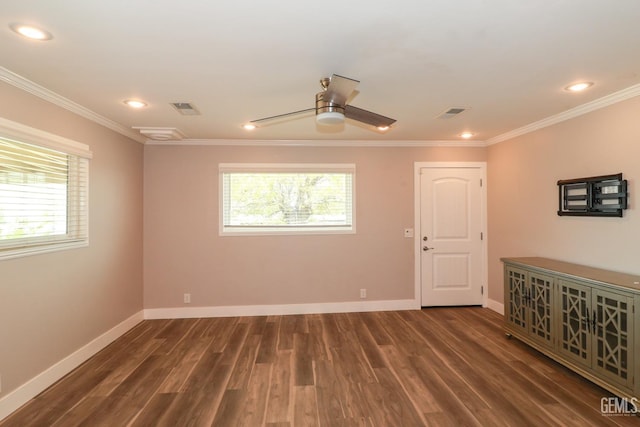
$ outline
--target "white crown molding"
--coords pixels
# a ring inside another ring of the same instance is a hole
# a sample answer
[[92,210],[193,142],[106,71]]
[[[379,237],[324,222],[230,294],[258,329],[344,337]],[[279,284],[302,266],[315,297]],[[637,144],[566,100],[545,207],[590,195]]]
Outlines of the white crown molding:
[[357,140],[262,140],[240,139],[191,139],[160,141],[154,141],[118,123],[100,115],[1,66],[0,67],[0,80],[5,82],[94,122],[136,141],[150,145],[248,146],[272,146],[341,147],[485,147],[529,133],[588,113],[640,95],[640,84],[635,85],[587,103],[483,141],[433,140],[415,141],[411,140],[379,141]]
[[291,304],[269,305],[232,306],[184,307],[176,307],[144,309],[144,319],[168,319],[191,318],[226,317],[249,316],[282,315],[328,313],[368,312],[375,311],[419,310],[420,306],[418,300],[412,299],[410,300],[395,300],[361,301],[329,303]]
[[486,146],[488,146],[526,134],[541,129],[554,125],[597,110],[623,101],[640,95],[640,84],[638,84],[619,91],[587,103],[578,106],[557,114],[516,129],[486,140]]
[[485,142],[481,141],[430,140],[424,141],[398,140],[393,141],[385,140],[378,141],[366,140],[260,140],[238,139],[186,139],[182,140],[159,141],[151,140],[147,140],[145,145],[179,145],[202,146],[280,146],[291,147],[295,146],[306,147],[401,147],[405,148],[418,147],[486,147]]
[[13,72],[5,68],[0,66],[0,80],[5,82],[40,98],[96,123],[123,135],[138,142],[144,143],[146,138],[128,128],[123,126],[116,122],[102,116],[85,107],[70,100]]
[[0,399],[0,421],[1,421],[23,405],[60,379],[111,343],[134,327],[143,320],[143,311],[139,311],[133,315],[71,354],[53,365],[19,387]]

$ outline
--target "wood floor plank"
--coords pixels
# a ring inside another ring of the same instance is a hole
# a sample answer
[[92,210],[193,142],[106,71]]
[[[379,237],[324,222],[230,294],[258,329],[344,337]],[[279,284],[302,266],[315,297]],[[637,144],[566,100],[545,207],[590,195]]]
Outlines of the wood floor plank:
[[420,426],[426,423],[423,415],[416,411],[411,400],[388,368],[375,368],[375,374],[378,382],[363,385],[363,400],[367,405],[369,415],[379,423],[386,426]]
[[379,346],[392,345],[392,338],[387,332],[382,325],[378,313],[372,312],[368,312],[364,313],[359,313],[359,315],[374,339]]
[[241,410],[244,404],[246,391],[237,389],[230,389],[225,391],[220,405],[213,421],[212,426],[221,427],[236,427],[238,424],[238,420],[241,416]]
[[278,351],[287,350],[293,350],[293,336],[296,331],[297,320],[301,316],[290,315],[292,316],[282,316],[278,333],[278,342],[277,349]]
[[310,344],[311,338],[309,333],[294,333],[294,349],[293,353],[294,361],[294,385],[299,386],[314,385],[315,381],[313,371],[313,361],[310,354]]
[[282,351],[277,354],[277,358],[274,364],[270,382],[265,420],[267,424],[275,425],[279,423],[284,423],[289,424],[292,419],[291,415],[292,411],[292,374],[293,370],[292,355],[292,351]]
[[115,356],[109,360],[108,365],[111,369],[110,375],[103,381],[89,392],[90,396],[102,397],[107,396],[117,387],[142,363],[155,352],[155,351],[165,340],[152,338],[139,345],[122,350]]
[[316,389],[317,408],[320,424],[324,426],[331,426],[339,420],[344,420],[347,416],[346,403],[347,405],[346,386],[338,378],[334,365],[331,361],[325,360],[320,360],[315,363],[315,369],[317,378]]
[[294,386],[294,407],[293,426],[299,426],[312,427],[321,425],[319,423],[317,409],[317,404],[315,392],[315,387],[311,386]]
[[131,427],[156,426],[154,427],[168,426],[167,422],[162,422],[165,414],[172,406],[178,396],[178,393],[156,393],[148,403],[128,425]]
[[0,427],[139,426],[267,426],[271,427],[344,426],[545,426],[566,425],[627,427],[640,424],[638,416],[608,417],[600,413],[600,400],[610,394],[515,339],[505,339],[502,316],[487,309],[458,307],[405,311],[160,320],[144,321],[0,423]]
[[162,358],[157,356],[150,356],[141,363],[125,380],[121,382],[105,400],[105,404],[98,406],[94,412],[84,419],[81,425],[92,426],[107,426],[115,424],[119,425],[126,425],[135,418],[153,396],[164,379],[170,368],[164,364]]
[[223,397],[226,393],[225,386],[230,375],[231,366],[219,362],[223,359],[219,358],[217,362],[211,368],[211,372],[202,378],[206,378],[199,387],[186,388],[183,392],[178,393],[170,406],[159,419],[160,424],[168,426],[199,426],[210,425],[218,415],[219,409],[222,404]]
[[52,418],[44,420],[40,422],[17,424],[15,425],[26,426],[37,426],[58,427],[79,426],[92,413],[98,408],[105,404],[106,397],[91,397],[87,396],[69,410],[63,414],[58,418]]
[[209,340],[202,338],[197,339],[184,339],[179,345],[175,347],[171,357],[167,356],[167,363],[171,366],[171,370],[158,390],[159,393],[175,393],[180,392],[189,378],[192,372],[207,350],[211,352]]
[[374,339],[369,330],[364,323],[361,318],[356,315],[352,316],[352,322],[359,345],[364,353],[369,364],[373,368],[383,368],[387,367],[386,361],[381,351],[379,346]]
[[256,363],[274,363],[276,356],[276,352],[278,332],[279,322],[270,321],[265,323],[264,329],[262,334],[256,359]]
[[34,426],[51,424],[63,416],[70,411],[83,400],[90,391],[104,380],[111,372],[104,370],[93,370],[82,373],[76,370],[65,377],[58,385],[50,388],[32,400],[29,404],[31,410],[27,411],[19,411],[7,420],[6,424],[2,424],[3,426],[20,427],[34,425]]
[[264,363],[256,363],[251,376],[243,401],[243,405],[241,411],[242,415],[235,424],[239,427],[251,427],[263,425],[265,421],[267,409],[266,405],[268,400],[272,371],[272,365]]
[[234,365],[228,387],[230,389],[245,390],[248,384],[251,373],[254,368],[256,357],[261,339],[260,335],[253,334],[248,335]]
[[382,351],[386,358],[388,367],[397,377],[401,386],[405,389],[408,396],[413,400],[413,404],[417,411],[423,414],[439,413],[442,411],[435,398],[432,394],[433,390],[429,389],[424,382],[420,379],[411,363],[395,346],[389,345],[382,346]]

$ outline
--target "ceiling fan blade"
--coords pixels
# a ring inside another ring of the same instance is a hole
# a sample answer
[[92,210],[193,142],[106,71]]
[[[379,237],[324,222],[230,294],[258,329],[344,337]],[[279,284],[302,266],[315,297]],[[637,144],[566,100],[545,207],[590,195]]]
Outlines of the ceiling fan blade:
[[324,95],[324,101],[340,105],[345,105],[348,98],[360,82],[356,80],[334,74],[333,74],[330,80],[330,82]]
[[275,119],[282,118],[290,116],[307,112],[315,111],[316,110],[315,106],[314,108],[309,108],[292,112],[276,115],[262,118],[254,120],[252,120],[248,123],[258,123]]
[[389,126],[397,120],[390,118],[386,117],[379,114],[375,113],[350,105],[345,105],[345,117],[354,120],[378,127],[382,127]]

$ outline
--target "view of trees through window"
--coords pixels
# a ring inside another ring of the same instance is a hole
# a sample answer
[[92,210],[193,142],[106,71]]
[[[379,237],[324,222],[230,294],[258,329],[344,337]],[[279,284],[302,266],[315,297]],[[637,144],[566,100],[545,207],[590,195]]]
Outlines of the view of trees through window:
[[0,240],[7,240],[48,236],[65,234],[67,230],[67,212],[68,156],[63,153],[14,141],[0,139]]
[[65,183],[48,183],[41,174],[26,174],[15,172],[11,173],[0,173],[0,240],[30,237],[46,236],[66,233],[67,193],[67,187]]
[[223,173],[224,227],[317,227],[350,226],[352,221],[352,173],[296,173],[280,172],[238,173]]

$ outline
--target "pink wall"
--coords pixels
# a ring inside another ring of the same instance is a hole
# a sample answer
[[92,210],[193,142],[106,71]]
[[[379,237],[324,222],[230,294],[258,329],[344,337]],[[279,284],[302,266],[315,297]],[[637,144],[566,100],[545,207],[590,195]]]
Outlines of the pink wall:
[[0,117],[87,144],[93,152],[93,158],[90,162],[90,243],[89,247],[0,261],[0,373],[2,377],[2,397],[142,309],[142,145],[63,109],[4,83],[0,83]]
[[[403,229],[414,226],[413,164],[417,161],[485,161],[485,148],[319,147],[192,146],[162,146],[146,145],[144,160],[144,302],[145,308],[185,307],[183,293],[192,293],[191,307],[321,303],[359,301],[359,288],[367,288],[367,300],[397,300],[414,298],[413,239],[403,238]],[[357,234],[349,235],[219,237],[218,232],[218,163],[356,163]]]
[[[640,275],[640,216],[637,209],[637,186],[640,181],[640,97],[631,99],[550,127],[488,147],[489,295],[490,299],[503,302],[501,257],[540,256]],[[630,205],[623,218],[557,217],[558,201],[557,180],[621,173],[629,182]]]

